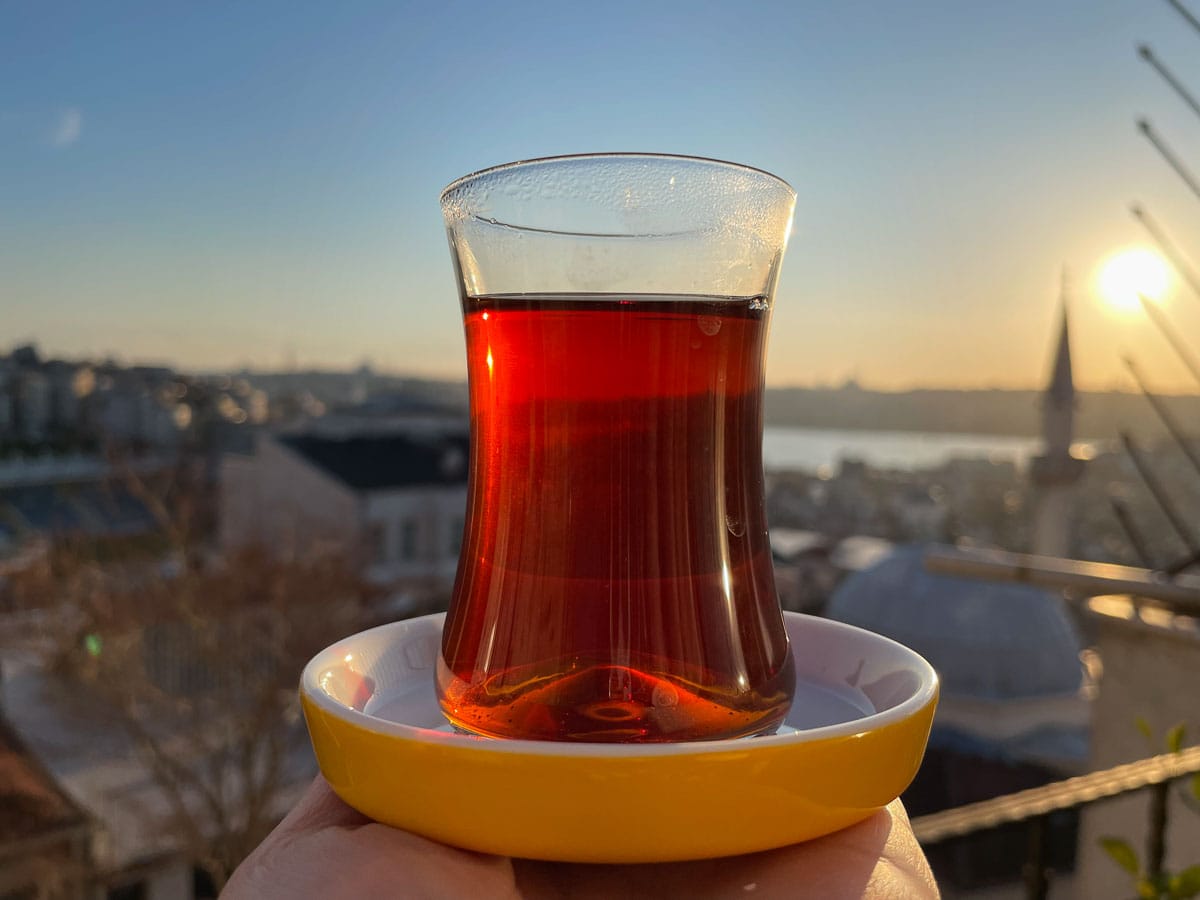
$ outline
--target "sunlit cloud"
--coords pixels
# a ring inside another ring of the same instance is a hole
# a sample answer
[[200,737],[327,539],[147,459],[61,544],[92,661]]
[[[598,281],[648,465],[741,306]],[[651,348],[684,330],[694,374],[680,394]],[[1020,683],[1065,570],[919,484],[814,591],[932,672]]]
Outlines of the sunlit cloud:
[[73,145],[81,138],[83,127],[83,117],[81,111],[76,108],[68,108],[60,114],[54,127],[50,140],[52,146],[61,148]]

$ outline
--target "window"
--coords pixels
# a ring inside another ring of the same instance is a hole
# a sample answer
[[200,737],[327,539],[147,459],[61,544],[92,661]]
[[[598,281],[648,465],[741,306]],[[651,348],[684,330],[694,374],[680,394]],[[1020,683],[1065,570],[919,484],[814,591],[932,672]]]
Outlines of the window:
[[197,900],[213,900],[218,897],[219,892],[216,888],[212,878],[208,873],[199,867],[194,867],[192,873],[193,897]]
[[386,561],[389,557],[387,543],[387,530],[384,522],[368,522],[366,529],[366,548],[371,560],[377,563]]
[[417,559],[418,553],[419,522],[413,518],[402,521],[400,555],[403,560],[409,561]]
[[146,880],[142,880],[129,883],[109,890],[107,894],[108,900],[144,900],[148,895]]

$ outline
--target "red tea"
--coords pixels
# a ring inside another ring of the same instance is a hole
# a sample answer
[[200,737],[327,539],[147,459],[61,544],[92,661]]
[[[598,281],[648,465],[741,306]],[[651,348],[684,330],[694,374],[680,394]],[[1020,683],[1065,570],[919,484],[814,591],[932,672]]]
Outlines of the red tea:
[[444,634],[437,679],[442,709],[453,724],[475,733],[498,737],[585,741],[673,741],[732,737],[773,731],[788,710],[795,676],[775,590],[763,502],[761,435],[762,374],[768,312],[763,298],[578,295],[515,295],[466,299],[465,324],[471,399],[471,464],[467,534]]

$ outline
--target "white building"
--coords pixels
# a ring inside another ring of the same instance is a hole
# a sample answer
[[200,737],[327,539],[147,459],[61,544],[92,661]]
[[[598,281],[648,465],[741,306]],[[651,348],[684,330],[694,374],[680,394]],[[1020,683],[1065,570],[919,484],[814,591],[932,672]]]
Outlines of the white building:
[[178,440],[179,428],[174,416],[174,404],[169,405],[161,398],[154,385],[129,374],[123,374],[115,378],[110,376],[102,379],[98,390],[90,397],[90,419],[105,440],[121,444],[142,442],[154,446],[170,446]]
[[14,407],[15,373],[5,359],[0,358],[0,441],[12,439],[14,435]]
[[52,395],[52,386],[50,380],[40,372],[35,370],[29,370],[19,373],[17,385],[17,420],[20,436],[29,443],[38,443],[44,440],[48,435],[53,416]]
[[419,585],[427,589],[448,591],[455,576],[464,527],[468,457],[468,437],[459,431],[413,430],[402,433],[341,436],[312,434],[262,437],[253,456],[229,456],[224,459],[221,480],[221,544],[227,548],[258,542],[288,554],[335,547],[361,556],[366,577],[378,585]]
[[50,384],[51,394],[51,417],[54,427],[59,431],[74,432],[81,430],[82,401],[94,384],[94,375],[90,367],[53,359],[44,365],[43,372]]
[[[1195,683],[1200,667],[1200,621],[1150,604],[1136,604],[1124,596],[1094,597],[1083,605],[1083,618],[1094,637],[1102,668],[1094,718],[1089,769],[1100,770],[1164,752],[1167,730],[1180,725],[1185,727],[1185,745],[1195,745],[1200,731],[1200,704],[1196,702]],[[1086,806],[1082,812],[1079,839],[1075,897],[1090,900],[1124,900],[1134,894],[1131,882],[1102,849],[1101,838],[1110,837],[1125,839],[1142,854],[1151,816],[1151,791],[1138,791],[1110,801]],[[1200,861],[1200,817],[1182,797],[1195,782],[1185,778],[1169,796],[1164,865],[1169,872],[1179,872]],[[1142,733],[1139,721],[1149,728],[1149,739]]]

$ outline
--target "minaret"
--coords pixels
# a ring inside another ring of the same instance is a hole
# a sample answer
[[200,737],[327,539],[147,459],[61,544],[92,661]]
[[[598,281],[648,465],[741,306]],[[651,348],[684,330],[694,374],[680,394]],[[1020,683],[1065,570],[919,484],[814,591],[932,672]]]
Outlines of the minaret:
[[1062,309],[1061,327],[1054,358],[1051,377],[1042,399],[1043,453],[1032,460],[1031,475],[1034,488],[1034,514],[1031,553],[1065,558],[1071,551],[1074,510],[1074,486],[1083,473],[1084,461],[1071,455],[1076,400],[1071,364],[1067,304],[1067,278],[1064,270],[1061,299]]

